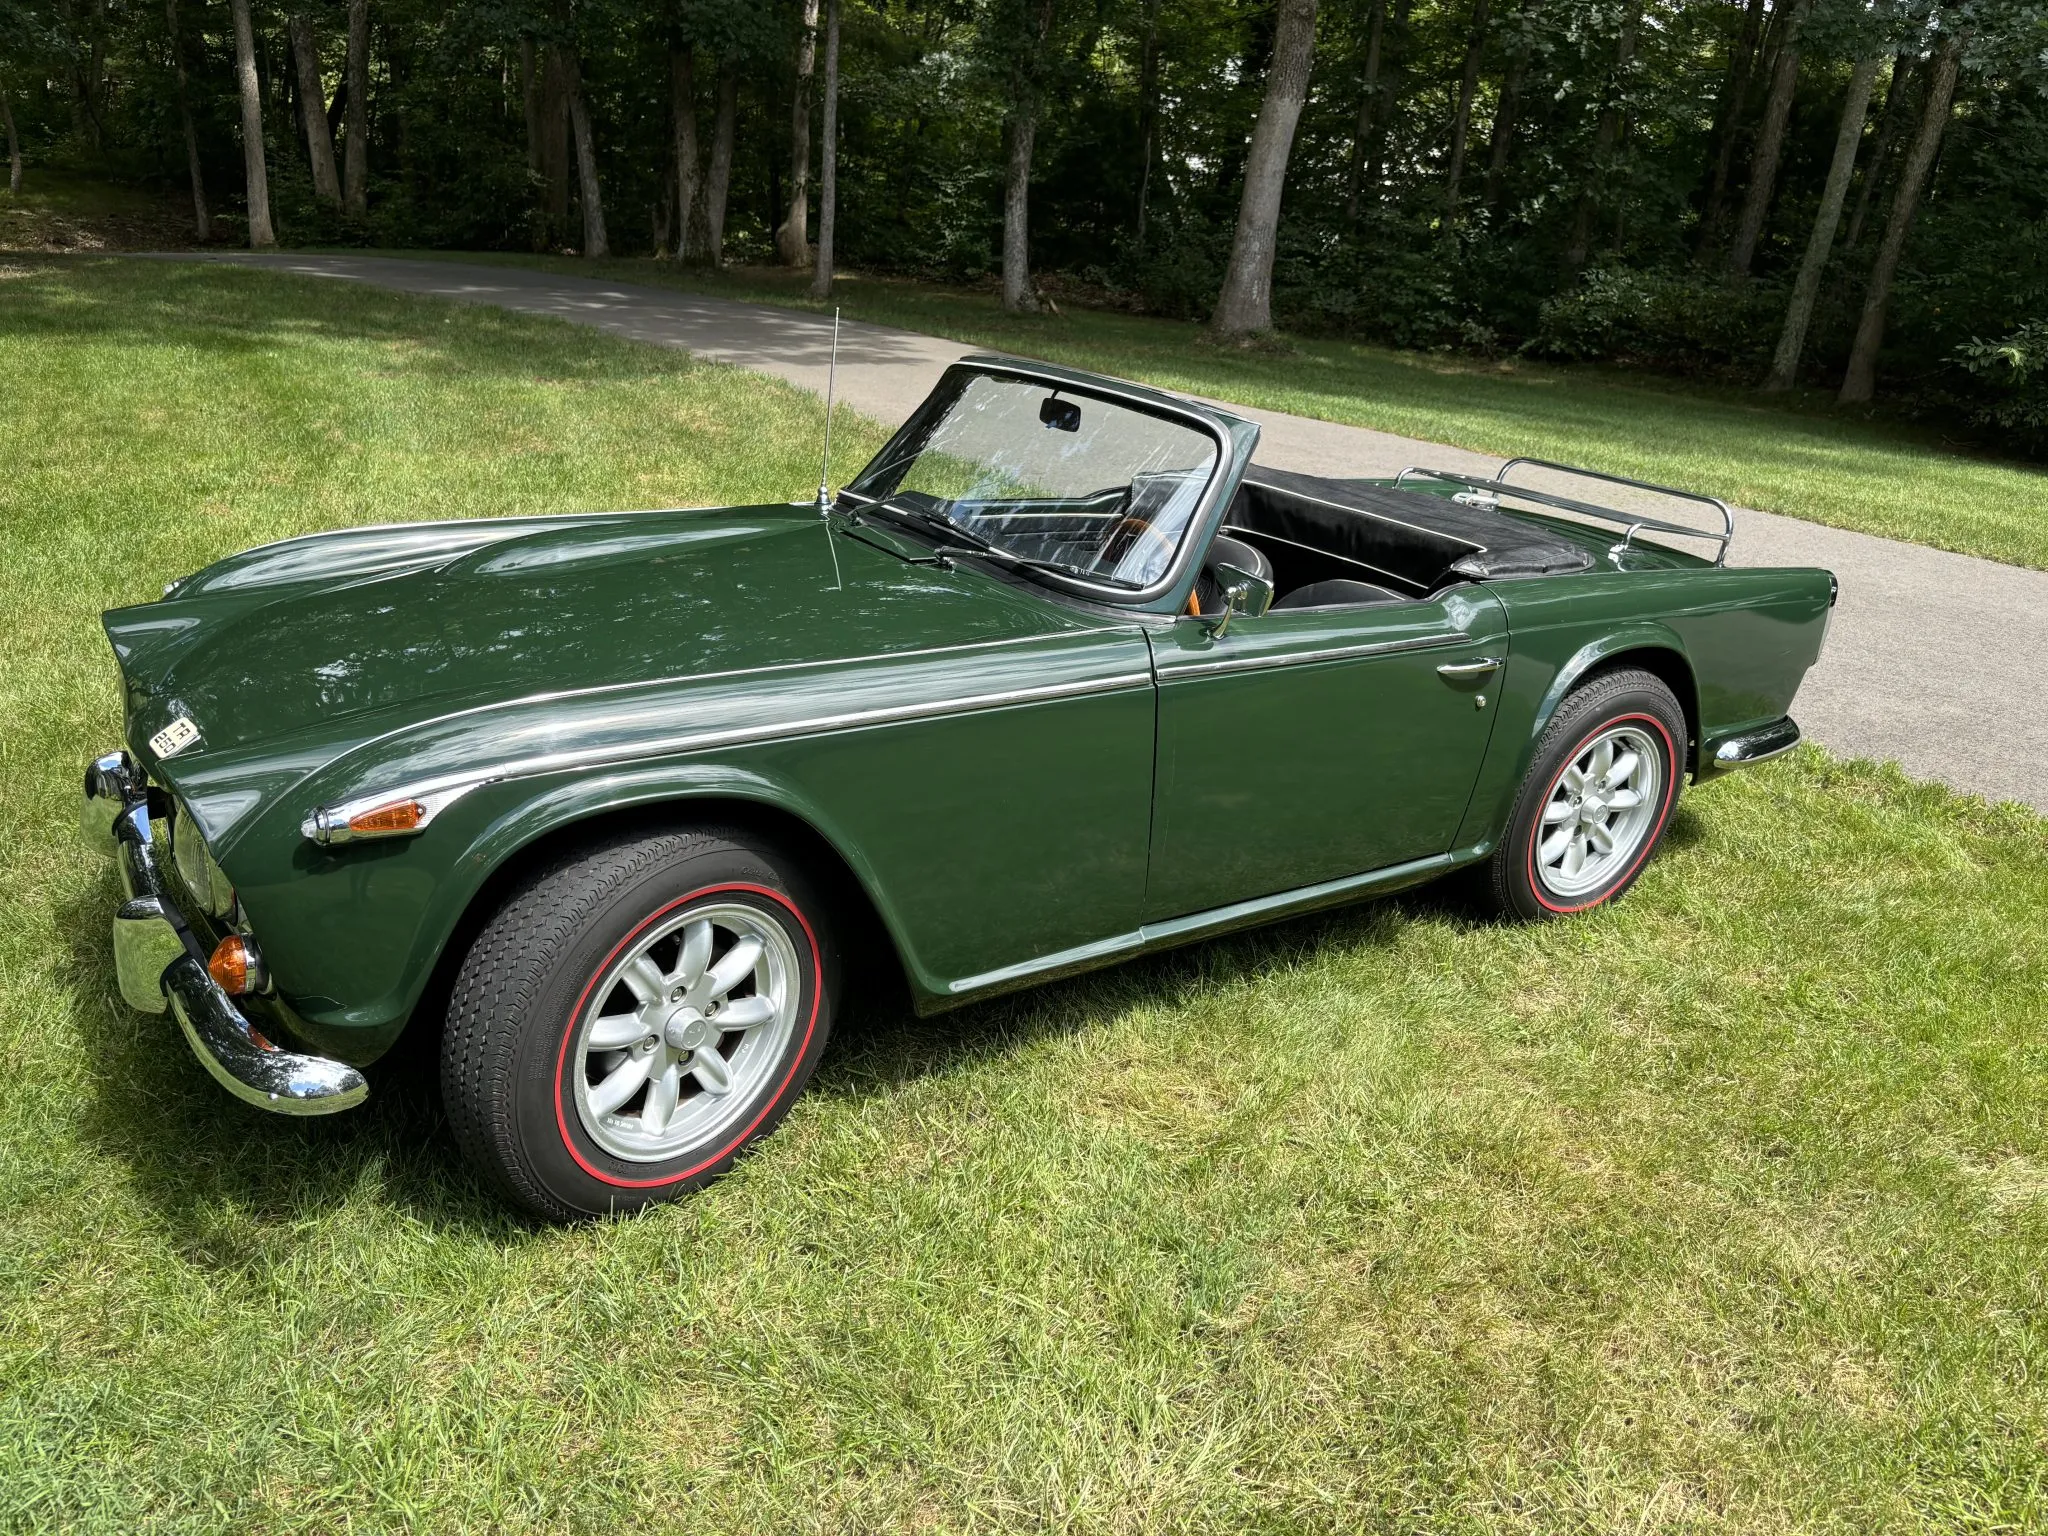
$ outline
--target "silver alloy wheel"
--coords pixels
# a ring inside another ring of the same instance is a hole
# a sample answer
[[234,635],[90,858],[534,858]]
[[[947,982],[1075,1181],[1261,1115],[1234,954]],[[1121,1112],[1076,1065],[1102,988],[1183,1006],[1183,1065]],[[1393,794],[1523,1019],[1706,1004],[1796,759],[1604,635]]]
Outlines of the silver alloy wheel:
[[797,1020],[803,990],[796,949],[781,925],[753,906],[724,902],[691,908],[643,935],[600,979],[574,1037],[574,1094],[582,1127],[602,1149],[629,1162],[666,1161],[718,1141],[782,1062]]
[[1663,758],[1646,732],[1632,724],[1605,729],[1581,747],[1554,782],[1543,811],[1532,867],[1544,890],[1566,900],[1584,898],[1632,866],[1654,830],[1662,800]]

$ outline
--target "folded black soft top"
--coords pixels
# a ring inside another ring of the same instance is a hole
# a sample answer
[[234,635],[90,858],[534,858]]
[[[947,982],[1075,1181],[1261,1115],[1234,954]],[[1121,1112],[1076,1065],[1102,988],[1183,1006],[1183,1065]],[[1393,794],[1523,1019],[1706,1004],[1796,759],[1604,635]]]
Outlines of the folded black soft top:
[[1239,494],[1241,506],[1275,534],[1294,524],[1303,542],[1345,553],[1361,531],[1355,516],[1414,530],[1449,555],[1446,571],[1475,579],[1562,574],[1590,569],[1596,562],[1587,548],[1545,528],[1492,509],[1467,505],[1430,493],[1393,488],[1367,480],[1327,478],[1272,469],[1255,463],[1247,470]]

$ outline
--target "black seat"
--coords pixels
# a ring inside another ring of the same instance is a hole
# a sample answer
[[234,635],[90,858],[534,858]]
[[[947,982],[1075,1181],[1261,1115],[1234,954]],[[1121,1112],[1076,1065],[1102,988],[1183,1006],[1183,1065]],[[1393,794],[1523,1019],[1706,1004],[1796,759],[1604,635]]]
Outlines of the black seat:
[[1303,609],[1361,605],[1405,601],[1402,595],[1387,588],[1366,582],[1347,579],[1326,579],[1294,589],[1272,604],[1275,609]]
[[1217,566],[1227,564],[1251,573],[1270,583],[1273,579],[1273,565],[1265,553],[1247,542],[1219,533],[1212,541],[1195,591],[1200,613],[1215,614],[1221,607],[1225,583],[1216,574]]

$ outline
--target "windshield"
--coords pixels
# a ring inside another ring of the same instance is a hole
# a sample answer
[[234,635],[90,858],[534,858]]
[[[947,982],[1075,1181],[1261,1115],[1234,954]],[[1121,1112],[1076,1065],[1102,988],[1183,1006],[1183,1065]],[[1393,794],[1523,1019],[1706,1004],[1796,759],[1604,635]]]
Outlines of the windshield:
[[899,440],[847,487],[857,502],[879,503],[932,524],[939,518],[976,543],[986,543],[1026,560],[1045,562],[1097,581],[1139,590],[1165,577],[1214,468],[1219,448],[1213,436],[1187,423],[1124,405],[998,374],[963,372],[949,376]]

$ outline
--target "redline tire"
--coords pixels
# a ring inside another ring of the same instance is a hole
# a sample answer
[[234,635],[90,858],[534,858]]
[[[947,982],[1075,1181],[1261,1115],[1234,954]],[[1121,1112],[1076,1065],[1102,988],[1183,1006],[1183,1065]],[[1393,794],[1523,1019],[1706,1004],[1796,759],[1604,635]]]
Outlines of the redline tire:
[[839,967],[816,890],[782,854],[737,830],[668,830],[581,849],[536,871],[519,886],[475,939],[454,983],[443,1037],[442,1084],[451,1127],[467,1158],[519,1206],[553,1222],[626,1212],[700,1188],[776,1127],[810,1077],[829,1037]]
[[[1681,793],[1686,763],[1687,729],[1683,710],[1668,686],[1652,673],[1630,669],[1603,673],[1587,681],[1566,698],[1541,737],[1500,843],[1485,868],[1485,894],[1502,913],[1534,921],[1592,910],[1617,898],[1638,879],[1667,831]],[[1620,766],[1628,783],[1610,788],[1605,769]]]

